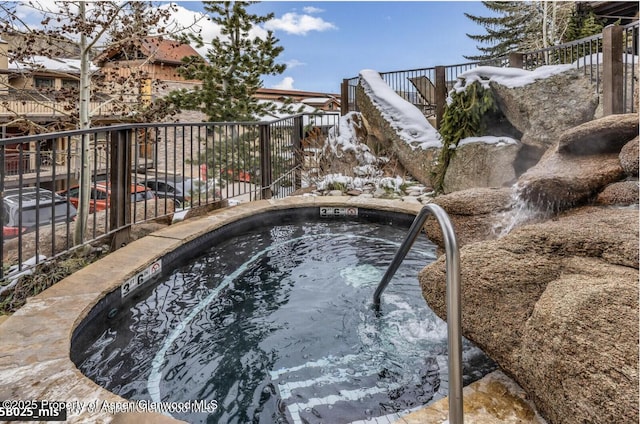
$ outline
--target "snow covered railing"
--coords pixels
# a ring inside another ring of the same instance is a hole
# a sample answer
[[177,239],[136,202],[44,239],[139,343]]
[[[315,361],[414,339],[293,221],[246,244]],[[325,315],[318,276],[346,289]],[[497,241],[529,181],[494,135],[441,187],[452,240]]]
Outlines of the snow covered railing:
[[[636,66],[628,66],[638,63],[638,35],[639,21],[624,25],[613,25],[605,28],[603,33],[567,43],[529,52],[513,53],[490,62],[473,62],[462,64],[430,67],[379,73],[385,82],[398,94],[428,115],[433,113],[433,105],[426,105],[425,99],[413,82],[423,77],[436,86],[436,92],[448,92],[461,74],[480,66],[514,67],[532,70],[544,65],[570,64],[583,69],[589,75],[599,91],[602,83],[602,97],[605,108],[605,114],[638,112],[633,97],[637,86],[638,72]],[[359,110],[355,98],[356,88],[360,81],[359,77],[343,79],[341,91],[341,114]],[[444,107],[445,96],[436,96],[436,118],[440,117]]]
[[[380,76],[388,86],[404,99],[425,113],[426,117],[439,116],[438,107],[444,108],[444,100],[446,93],[456,81],[458,75],[475,67],[485,65],[491,65],[496,66],[501,65],[504,60],[500,59],[495,61],[485,62],[474,62],[462,64],[386,72],[379,72]],[[359,76],[348,79],[343,79],[341,94],[342,115],[352,111],[359,111],[355,98],[355,92],[360,80]],[[434,93],[428,93],[422,90],[418,81],[424,80],[434,86]],[[438,89],[442,91],[438,96]]]

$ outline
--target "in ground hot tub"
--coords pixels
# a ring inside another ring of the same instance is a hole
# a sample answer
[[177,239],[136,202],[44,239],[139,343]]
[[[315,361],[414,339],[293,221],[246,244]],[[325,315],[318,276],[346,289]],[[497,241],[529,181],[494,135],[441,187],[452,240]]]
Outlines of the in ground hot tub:
[[[382,417],[390,422],[447,394],[447,325],[428,308],[421,295],[416,273],[435,258],[435,246],[423,236],[417,240],[386,291],[380,315],[371,307],[372,295],[414,218],[411,214],[371,208],[320,205],[267,211],[233,220],[187,242],[158,259],[101,300],[74,331],[71,357],[80,370],[97,384],[124,398],[168,406],[167,414],[189,422],[236,423],[256,422],[265,423],[352,423]],[[468,341],[463,342],[464,381],[465,385],[496,369],[494,363]]]

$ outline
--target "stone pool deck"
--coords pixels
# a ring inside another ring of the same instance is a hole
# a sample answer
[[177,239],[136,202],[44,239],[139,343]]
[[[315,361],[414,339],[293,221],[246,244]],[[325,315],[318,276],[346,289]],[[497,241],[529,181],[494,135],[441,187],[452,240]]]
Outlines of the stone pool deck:
[[[100,387],[81,373],[70,359],[71,339],[74,329],[101,299],[159,258],[185,243],[237,219],[268,211],[300,207],[363,207],[417,214],[422,206],[418,203],[354,197],[291,197],[279,200],[265,200],[217,210],[203,217],[174,224],[135,241],[77,272],[40,294],[29,299],[26,305],[10,317],[0,320],[0,400],[13,400],[18,401],[39,400],[72,402],[83,411],[69,411],[67,423],[170,423],[179,421],[156,413],[122,412],[118,410],[131,405],[124,399]],[[497,370],[464,389],[465,423],[532,423],[540,424],[544,423],[517,384]],[[447,399],[445,398],[422,410],[409,414],[396,423],[440,424],[447,421]]]

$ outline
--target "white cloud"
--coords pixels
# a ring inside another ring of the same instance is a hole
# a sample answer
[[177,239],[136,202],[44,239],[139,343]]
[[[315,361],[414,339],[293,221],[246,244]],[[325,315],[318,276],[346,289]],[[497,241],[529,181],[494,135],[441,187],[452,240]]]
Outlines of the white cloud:
[[[42,18],[42,12],[50,12],[54,13],[58,12],[62,9],[56,0],[41,0],[31,4],[24,2],[17,2],[15,5],[15,15],[29,24],[38,23]],[[75,13],[78,9],[72,5],[68,5]]]
[[[172,14],[172,19],[175,26],[183,28],[188,32],[199,32],[205,42],[210,42],[211,40],[220,36],[221,32],[220,26],[209,19],[203,13],[190,10],[178,4],[173,4],[174,11]],[[160,9],[171,7],[167,4],[160,6]]]
[[[172,15],[173,21],[177,27],[185,28],[185,32],[199,32],[204,42],[204,46],[199,48],[194,47],[204,58],[213,39],[221,37],[221,26],[207,18],[205,14],[187,9],[179,4],[174,4],[174,8],[177,9]],[[258,26],[254,26],[249,31],[249,37],[254,38],[264,38],[268,35],[266,30]],[[166,4],[160,7],[170,7]]]
[[312,14],[315,13],[321,13],[325,11],[322,9],[311,6],[306,6],[308,7],[304,7],[303,10],[306,13]]
[[284,14],[281,18],[275,18],[265,23],[265,29],[270,30],[282,30],[288,33],[298,35],[305,35],[311,31],[324,31],[338,28],[330,22],[325,21],[321,18],[308,15],[302,15],[292,12]]
[[276,89],[289,90],[294,90],[293,83],[294,85],[294,79],[291,77],[286,77],[279,83],[275,84],[272,88]]
[[296,59],[292,59],[290,60],[285,62],[287,69],[291,69],[300,66],[304,66],[307,64]]

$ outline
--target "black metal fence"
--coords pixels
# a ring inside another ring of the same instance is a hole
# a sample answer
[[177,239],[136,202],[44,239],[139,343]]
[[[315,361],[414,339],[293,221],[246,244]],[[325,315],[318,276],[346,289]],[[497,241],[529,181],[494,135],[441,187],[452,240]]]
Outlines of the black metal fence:
[[[505,61],[500,58],[494,61],[474,62],[437,67],[431,67],[397,71],[380,72],[381,77],[395,92],[421,110],[428,118],[437,116],[438,99],[436,85],[441,78],[445,83],[445,93],[452,89],[459,75],[478,66],[503,66]],[[356,88],[359,83],[359,76],[343,80],[342,93],[344,107],[343,113],[359,110],[356,101]],[[441,71],[443,78],[437,76]]]
[[621,101],[623,108],[620,112],[632,113],[637,111],[637,105],[633,100],[638,83],[638,55],[639,51],[638,40],[639,22],[637,21],[629,24],[608,29],[618,29],[618,34],[615,38],[612,50],[620,58],[605,58],[605,51],[608,45],[603,33],[560,45],[525,53],[522,56],[522,68],[530,70],[545,65],[571,64],[584,71],[584,72],[596,86],[597,91],[602,93],[602,86],[603,71],[607,60],[621,61],[621,67],[617,70],[620,74],[622,82]]
[[[304,170],[303,139],[309,133],[335,126],[340,118],[337,114],[304,114],[266,122],[160,124],[132,124],[0,139],[0,195],[2,202],[3,231],[0,235],[1,253],[0,279],[18,274],[41,262],[68,252],[78,246],[109,236],[112,244],[121,232],[130,228],[131,224],[144,222],[198,207],[213,207],[226,199],[245,201],[275,197],[285,197],[301,187]],[[82,191],[87,192],[89,197],[87,225],[78,225]],[[88,177],[85,190],[81,180],[83,169]]]
[[[439,109],[444,109],[445,96],[437,95],[438,90],[445,94],[452,88],[460,74],[479,66],[518,67],[529,70],[545,65],[570,64],[582,69],[596,85],[596,89],[602,92],[601,83],[605,59],[604,57],[605,43],[603,33],[572,42],[547,48],[501,58],[486,62],[477,62],[379,73],[383,80],[397,93],[423,111],[426,117],[436,117]],[[633,100],[638,82],[638,35],[639,21],[619,27],[621,34],[614,42],[620,49],[623,66],[620,71],[622,79],[624,113],[637,112],[637,105]],[[343,80],[341,93],[342,97],[342,114],[358,110],[355,93],[360,77],[354,77]],[[438,84],[445,85],[444,89],[438,89]]]

